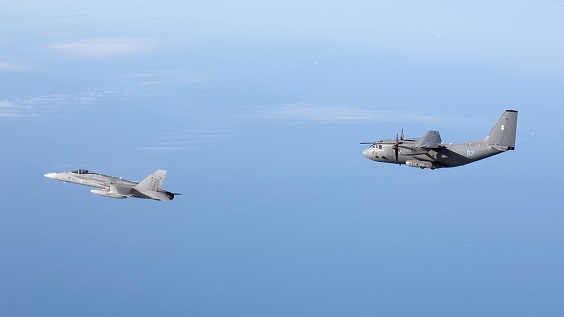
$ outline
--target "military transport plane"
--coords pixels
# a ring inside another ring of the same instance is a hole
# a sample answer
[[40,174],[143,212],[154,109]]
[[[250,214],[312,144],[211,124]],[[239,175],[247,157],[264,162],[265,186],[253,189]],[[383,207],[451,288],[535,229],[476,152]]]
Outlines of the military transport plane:
[[83,169],[68,172],[50,173],[44,175],[45,177],[61,181],[84,185],[92,187],[101,188],[90,190],[94,194],[107,197],[123,199],[131,197],[158,200],[163,201],[171,201],[179,193],[172,193],[161,189],[162,184],[167,173],[165,170],[158,170],[150,175],[140,182],[135,182],[100,174]]
[[371,146],[363,151],[364,156],[374,161],[407,165],[407,166],[433,169],[460,166],[515,149],[517,118],[518,112],[514,110],[506,110],[487,137],[481,140],[457,144],[443,144],[439,132],[431,130],[426,132],[421,138],[404,138],[403,129],[400,136],[396,135],[395,139],[382,140],[377,142],[364,142],[360,144],[371,144]]

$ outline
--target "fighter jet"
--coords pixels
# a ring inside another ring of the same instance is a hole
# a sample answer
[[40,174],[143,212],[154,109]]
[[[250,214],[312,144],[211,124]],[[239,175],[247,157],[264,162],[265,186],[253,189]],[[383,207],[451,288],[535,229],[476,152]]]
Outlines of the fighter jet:
[[396,138],[374,142],[363,142],[360,144],[371,144],[371,146],[363,151],[364,156],[374,161],[397,164],[430,169],[453,167],[460,166],[480,160],[515,149],[517,118],[518,112],[514,110],[506,110],[485,139],[457,144],[443,144],[438,131],[431,130],[426,132],[421,138],[404,138],[403,128],[399,137],[396,133]]
[[135,182],[100,174],[83,169],[68,172],[50,173],[44,175],[45,177],[61,181],[84,185],[97,188],[89,191],[94,194],[107,197],[120,199],[132,197],[138,198],[151,199],[167,202],[173,200],[174,196],[179,194],[160,189],[167,173],[165,170],[158,170],[150,175],[140,182]]

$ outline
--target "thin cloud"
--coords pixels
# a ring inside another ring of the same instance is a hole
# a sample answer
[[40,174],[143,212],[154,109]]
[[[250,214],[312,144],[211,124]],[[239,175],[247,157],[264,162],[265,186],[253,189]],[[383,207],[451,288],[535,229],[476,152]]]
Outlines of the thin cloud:
[[32,117],[39,116],[45,113],[53,112],[55,108],[67,103],[69,99],[68,95],[56,94],[52,95],[36,96],[26,99],[17,98],[13,100],[0,100],[0,117]]
[[146,90],[148,86],[160,84],[160,82],[152,82],[148,81],[143,83],[135,85],[124,85],[112,88],[102,89],[65,94],[61,93],[57,94],[38,95],[24,98],[0,99],[0,117],[25,117],[51,115],[64,116],[71,114],[73,110],[82,109],[96,105],[104,105],[116,100],[122,101],[137,98]]
[[30,68],[24,65],[16,63],[2,62],[0,62],[0,72],[5,72],[24,71],[28,71]]
[[139,150],[150,151],[184,151],[193,150],[200,146],[220,142],[232,136],[228,132],[223,130],[201,129],[189,129],[187,130],[182,130],[173,132],[165,133],[151,139],[149,143],[153,143],[151,145],[144,147],[140,147]]
[[108,92],[100,91],[96,92],[86,92],[74,95],[70,94],[55,94],[34,96],[26,99],[20,98],[9,100],[0,100],[0,117],[32,117],[45,115],[49,114],[58,113],[63,109],[73,108],[72,107],[89,105],[101,100],[108,98]]
[[271,110],[263,113],[262,116],[270,119],[282,121],[304,123],[308,122],[327,123],[352,123],[385,122],[417,122],[432,123],[440,121],[439,118],[408,111],[379,111],[363,108],[349,106],[329,105],[322,106],[305,104],[286,104],[275,107]]
[[0,117],[27,117],[36,115],[34,107],[28,104],[24,103],[19,103],[7,100],[0,100]]
[[65,54],[79,57],[94,58],[105,58],[144,53],[150,52],[155,48],[155,44],[150,40],[140,38],[120,37],[113,37],[109,38],[102,38],[83,40],[79,41],[55,44],[48,47],[51,50]]
[[19,21],[17,22],[24,21],[22,22],[31,21],[52,20],[64,20],[82,18],[86,18],[90,16],[84,15],[54,15],[52,16],[32,16],[10,17],[6,17],[0,18],[0,21]]

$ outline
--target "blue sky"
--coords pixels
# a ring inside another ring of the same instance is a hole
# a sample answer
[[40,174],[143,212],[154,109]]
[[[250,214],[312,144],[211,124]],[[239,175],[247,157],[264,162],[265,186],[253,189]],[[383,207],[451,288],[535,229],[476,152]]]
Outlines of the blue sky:
[[[564,290],[564,218],[561,198],[563,170],[558,162],[559,142],[563,135],[564,1],[397,2],[351,1],[345,3],[320,1],[238,2],[161,1],[157,3],[99,1],[90,5],[64,1],[8,1],[0,14],[0,124],[3,176],[0,222],[0,316],[121,316],[125,315],[212,316],[344,316],[561,315],[564,307],[560,296]],[[391,138],[403,128],[407,136],[417,137],[430,129],[440,130],[443,142],[462,142],[485,137],[504,109],[519,109],[517,150],[460,168],[429,171],[372,162],[362,156],[360,142]],[[136,199],[116,200],[91,195],[85,187],[47,180],[42,174],[82,168],[137,181],[159,168],[169,170],[163,188],[184,194],[169,204]]]

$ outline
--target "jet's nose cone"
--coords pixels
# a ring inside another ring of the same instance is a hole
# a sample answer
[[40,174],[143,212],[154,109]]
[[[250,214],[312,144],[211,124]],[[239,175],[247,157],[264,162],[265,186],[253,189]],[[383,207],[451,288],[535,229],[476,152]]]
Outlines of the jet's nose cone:
[[57,177],[57,173],[46,173],[48,174],[44,174],[44,178],[45,177],[53,179],[56,179]]

